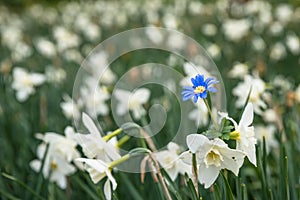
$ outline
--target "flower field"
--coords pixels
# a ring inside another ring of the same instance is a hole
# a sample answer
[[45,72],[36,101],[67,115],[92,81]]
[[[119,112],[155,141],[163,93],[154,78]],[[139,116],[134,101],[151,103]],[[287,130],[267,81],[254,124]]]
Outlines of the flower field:
[[231,0],[198,1],[194,0],[112,1],[5,1],[0,4],[0,199],[121,199],[177,199],[181,200],[216,199],[300,199],[300,146],[300,5],[299,1]]

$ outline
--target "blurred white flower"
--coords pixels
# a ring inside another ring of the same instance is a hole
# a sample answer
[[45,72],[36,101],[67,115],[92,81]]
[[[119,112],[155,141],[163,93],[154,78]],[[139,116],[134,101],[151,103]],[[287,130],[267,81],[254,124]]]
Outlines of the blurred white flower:
[[216,25],[210,23],[206,23],[208,24],[204,24],[202,27],[202,30],[203,34],[207,35],[208,36],[212,36],[216,35],[217,31],[217,29]]
[[248,73],[248,68],[249,68],[247,64],[243,63],[239,63],[239,62],[235,64],[232,69],[228,72],[228,76],[231,78],[241,78],[241,79],[245,77]]
[[287,35],[286,38],[286,44],[288,48],[294,55],[298,55],[300,52],[300,43],[299,39],[297,35],[293,33],[292,35],[291,33]]
[[[199,165],[198,172],[198,178],[200,183],[204,185],[205,188],[209,188],[213,184],[217,178],[221,169],[227,169],[233,172],[238,177],[239,169],[243,164],[245,155],[242,151],[231,149],[228,146],[222,139],[216,138],[213,140],[209,140],[206,136],[199,134],[192,134],[187,136],[187,145],[191,153],[196,153],[197,164]],[[184,152],[182,157],[186,157],[184,161],[188,161],[192,164],[191,154]]]
[[16,96],[18,100],[18,101],[23,102],[28,99],[29,95],[31,95],[35,93],[35,86],[38,86],[44,83],[46,79],[44,75],[39,73],[29,73],[24,69],[19,67],[15,67],[13,70],[13,80],[12,87],[15,91],[16,89]]
[[275,11],[275,15],[278,20],[284,23],[289,22],[291,19],[293,12],[292,7],[288,4],[281,4],[278,6],[277,7]]
[[46,39],[42,38],[38,39],[35,43],[37,49],[39,53],[46,57],[51,58],[55,56],[56,54],[56,48],[54,44],[50,41]]
[[270,109],[265,110],[262,115],[263,119],[267,122],[272,122],[270,123],[275,122],[277,121],[277,115],[275,111],[275,110],[270,108]]
[[111,183],[112,185],[112,189],[115,190],[116,190],[117,186],[117,183],[115,179],[111,173],[111,169],[109,168],[109,164],[104,162],[101,160],[94,159],[78,158],[76,161],[85,163],[85,166],[86,170],[89,174],[94,184],[96,184],[101,180],[106,177],[107,177],[107,179],[104,185],[104,192],[106,200],[108,200],[112,199],[111,188]]
[[214,44],[210,44],[206,47],[208,54],[209,52],[209,55],[216,59],[220,57],[221,50],[219,46],[218,45],[213,43]]
[[236,20],[234,19],[229,19],[223,22],[223,27],[224,33],[227,39],[231,40],[236,42],[240,40],[245,36],[248,34],[251,24],[249,20],[245,19]]
[[266,47],[266,45],[264,41],[261,37],[254,37],[252,41],[252,45],[254,49],[254,50],[259,51],[259,52],[264,50]]
[[197,127],[202,126],[206,126],[208,122],[208,111],[206,106],[204,102],[205,101],[197,101],[197,102],[193,104],[197,107],[191,111],[188,116],[189,119],[195,121],[195,124]]
[[139,119],[146,114],[146,112],[142,105],[148,102],[151,93],[149,89],[145,88],[140,88],[132,92],[126,90],[118,89],[115,90],[114,95],[118,101],[117,107],[116,110],[117,114],[121,116],[125,115],[128,111],[132,111],[133,115],[134,118],[138,120]]
[[110,94],[105,86],[100,86],[99,87],[98,82],[95,78],[90,77],[85,80],[86,84],[86,85],[81,88],[80,93],[82,101],[84,104],[87,113],[95,117],[99,115],[100,115],[104,116],[108,114],[109,110],[109,108],[106,102],[110,97]]
[[[70,163],[76,158],[80,157],[79,153],[76,149],[77,144],[74,138],[75,133],[73,127],[66,127],[65,132],[65,136],[55,133],[37,134],[37,138],[43,141],[38,147],[37,151],[37,155],[38,159],[31,161],[30,164],[31,168],[36,171],[39,172],[42,165],[42,161],[44,158],[44,163],[42,171],[44,177],[49,179],[52,182],[56,182],[60,188],[65,189],[67,185],[66,177],[76,172],[76,168]],[[47,145],[48,143],[48,148],[47,153],[45,156]]]
[[274,86],[278,88],[281,88],[279,89],[283,92],[286,92],[292,88],[292,84],[288,79],[281,75],[278,75],[274,77],[273,81],[272,81]]
[[11,56],[13,61],[18,62],[23,61],[23,60],[31,55],[32,55],[32,47],[27,44],[24,42],[21,41],[17,43],[16,44],[13,49],[11,49],[12,51]]
[[286,49],[282,43],[280,42],[278,42],[274,44],[271,48],[270,53],[270,57],[271,59],[276,61],[285,58],[287,53],[286,54]]
[[177,178],[178,174],[180,174],[184,175],[185,173],[190,174],[192,174],[192,170],[191,166],[183,162],[181,158],[179,156],[180,151],[180,147],[175,143],[174,142],[170,142],[167,146],[168,148],[169,149],[157,152],[154,154],[156,158],[160,164],[168,174],[173,181]]
[[277,128],[273,125],[264,126],[262,125],[259,125],[255,126],[255,134],[257,139],[262,143],[263,143],[263,138],[265,138],[266,146],[266,150],[268,154],[272,148],[277,148],[279,146],[278,142],[275,137],[276,129]]
[[66,78],[67,75],[64,69],[62,68],[56,68],[52,66],[47,66],[45,72],[46,77],[48,82],[55,84],[59,84],[63,82]]
[[2,37],[1,36],[2,41],[1,41],[3,45],[5,45],[11,49],[14,49],[17,43],[21,42],[23,38],[23,34],[20,28],[20,27],[11,26],[7,26],[5,29],[1,29]]
[[243,82],[239,83],[233,90],[233,95],[237,97],[238,98],[235,104],[238,108],[239,108],[243,107],[246,102],[248,95],[251,89],[251,91],[249,101],[249,102],[253,103],[255,113],[262,115],[262,109],[265,109],[267,105],[266,104],[263,100],[261,96],[265,93],[266,86],[265,82],[258,77],[250,76],[251,75],[246,75]]
[[81,106],[80,103],[77,103],[73,101],[73,99],[66,94],[62,96],[64,101],[60,103],[60,106],[63,112],[63,113],[67,119],[73,119],[78,120],[80,117],[80,110]]
[[257,139],[255,138],[254,127],[252,126],[254,114],[253,113],[253,107],[252,103],[248,103],[243,113],[240,121],[239,124],[233,119],[229,117],[227,113],[221,113],[220,111],[221,118],[225,118],[229,120],[234,124],[235,130],[236,131],[231,132],[230,135],[231,139],[235,139],[237,142],[236,149],[240,150],[246,153],[247,156],[249,160],[252,164],[256,166],[256,151],[255,146],[257,142]]
[[77,142],[82,148],[83,153],[86,157],[91,158],[101,159],[102,161],[109,162],[113,160],[119,159],[121,157],[118,152],[116,147],[111,144],[111,143],[104,141],[104,140],[101,136],[100,132],[90,117],[84,113],[83,112],[82,119],[84,126],[88,129],[89,133],[90,134],[76,134],[75,138]]
[[276,21],[274,22],[270,25],[269,30],[272,35],[276,36],[280,35],[283,31],[284,30],[283,26],[280,22]]
[[151,41],[152,42],[156,44],[160,44],[163,40],[164,39],[160,29],[157,28],[157,30],[155,27],[151,27],[147,29],[146,30],[146,34]]
[[57,27],[55,27],[53,35],[56,40],[57,44],[57,47],[59,51],[63,51],[69,48],[76,47],[79,45],[80,41],[79,37],[75,34],[71,32],[65,28],[61,26]]

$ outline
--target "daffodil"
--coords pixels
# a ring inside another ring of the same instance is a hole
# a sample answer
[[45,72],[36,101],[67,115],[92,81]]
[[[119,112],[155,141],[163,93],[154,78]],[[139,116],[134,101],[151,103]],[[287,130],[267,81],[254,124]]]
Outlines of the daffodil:
[[121,157],[118,152],[115,146],[114,146],[110,143],[105,141],[101,136],[100,132],[96,126],[93,121],[87,114],[83,113],[82,119],[83,123],[88,130],[90,134],[77,134],[75,137],[78,143],[82,148],[84,154],[89,158],[94,158],[109,162],[109,161],[118,159]]
[[217,178],[221,169],[227,169],[233,172],[237,177],[239,170],[243,163],[245,155],[242,151],[238,150],[230,149],[226,143],[222,139],[216,138],[213,140],[209,140],[206,136],[199,134],[192,134],[187,136],[187,145],[190,151],[181,154],[185,161],[191,164],[192,157],[191,153],[197,154],[196,155],[197,164],[199,165],[198,170],[198,179],[201,184],[204,184],[204,188],[209,188],[213,184]]
[[76,161],[85,163],[85,167],[89,174],[94,184],[98,183],[101,180],[106,177],[107,177],[107,179],[104,185],[104,193],[107,200],[110,200],[112,196],[111,193],[111,183],[112,185],[112,189],[116,191],[117,183],[112,174],[111,171],[109,164],[101,160],[97,159],[78,158]]
[[46,79],[45,75],[38,73],[29,73],[24,69],[19,67],[15,67],[13,71],[13,80],[12,87],[15,91],[16,89],[16,96],[18,101],[23,102],[28,99],[29,96],[35,93],[35,87],[40,85],[44,83],[46,80]]
[[256,166],[256,151],[255,146],[257,142],[257,139],[255,138],[254,127],[250,124],[252,124],[254,115],[253,112],[253,107],[252,103],[248,103],[243,113],[240,121],[239,124],[226,113],[219,113],[221,116],[221,118],[225,118],[231,121],[234,125],[235,129],[234,131],[230,133],[230,138],[236,140],[236,149],[241,150],[245,152],[249,160],[252,164]]
[[[41,169],[43,174],[44,178],[49,178],[50,182],[55,182],[60,188],[65,189],[67,185],[66,177],[76,172],[76,169],[71,162],[76,158],[80,157],[79,153],[76,149],[77,144],[74,139],[74,129],[68,126],[65,130],[65,136],[55,133],[38,134],[36,138],[43,140],[43,143],[40,144],[37,149],[37,155],[38,159],[36,159],[30,162],[30,165],[33,170],[39,172]],[[41,168],[42,164],[42,160],[44,160],[43,170]],[[48,146],[47,154],[45,156],[47,144]]]
[[192,169],[191,166],[183,162],[183,161],[179,156],[180,151],[180,147],[175,143],[174,142],[170,142],[167,146],[168,148],[169,149],[157,152],[154,154],[156,158],[160,164],[165,170],[173,181],[176,179],[179,173],[184,175],[186,173],[190,174],[192,173]]
[[132,111],[133,117],[138,120],[139,119],[146,114],[146,112],[142,105],[146,103],[149,99],[150,95],[151,94],[149,89],[145,88],[140,88],[132,92],[126,90],[118,89],[114,92],[114,96],[116,97],[118,101],[117,109],[116,111],[118,115],[123,116],[129,111]]
[[182,97],[183,101],[194,98],[193,99],[194,103],[196,103],[197,102],[198,98],[205,99],[207,96],[207,92],[217,92],[217,89],[211,85],[218,83],[218,81],[211,77],[205,80],[203,75],[199,75],[198,73],[195,78],[191,78],[191,83],[192,81],[193,86],[185,86],[183,91],[182,92]]

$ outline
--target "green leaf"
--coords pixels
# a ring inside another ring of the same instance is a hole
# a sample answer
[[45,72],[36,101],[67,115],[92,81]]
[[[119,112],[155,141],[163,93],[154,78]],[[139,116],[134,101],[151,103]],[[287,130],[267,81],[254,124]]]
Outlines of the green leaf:
[[198,200],[197,193],[194,186],[193,182],[189,177],[187,174],[185,174],[185,178],[189,189],[191,193],[191,196],[192,200]]

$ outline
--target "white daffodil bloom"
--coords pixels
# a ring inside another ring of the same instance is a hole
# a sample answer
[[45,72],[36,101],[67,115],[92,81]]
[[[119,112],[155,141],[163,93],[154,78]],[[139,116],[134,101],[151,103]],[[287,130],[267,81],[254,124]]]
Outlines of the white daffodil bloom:
[[117,114],[121,116],[125,115],[128,111],[132,111],[133,115],[134,118],[138,120],[139,119],[146,114],[146,112],[142,105],[146,103],[149,99],[150,95],[151,94],[149,89],[145,88],[140,88],[132,92],[126,90],[118,89],[115,90],[114,95],[117,99],[119,103],[118,104],[116,109]]
[[35,92],[35,86],[38,86],[44,83],[46,79],[46,78],[43,74],[37,73],[28,73],[26,70],[19,67],[15,67],[13,71],[13,80],[12,87],[15,91],[16,89],[16,96],[18,101],[23,102],[28,99],[29,95],[34,94]]
[[248,65],[247,65],[244,63],[236,63],[233,67],[228,73],[229,77],[232,78],[241,78],[246,77],[244,76],[248,74],[248,67],[249,69]]
[[235,104],[239,108],[243,107],[247,99],[248,93],[251,91],[249,102],[253,103],[253,105],[255,113],[262,115],[262,109],[265,109],[267,105],[266,104],[263,100],[261,96],[265,93],[266,85],[264,81],[257,77],[246,75],[244,79],[244,82],[239,83],[233,90],[233,95],[238,97],[238,98]]
[[264,125],[260,125],[255,127],[255,133],[256,137],[259,141],[263,142],[263,138],[265,138],[266,146],[266,150],[268,154],[272,148],[276,148],[280,145],[279,144],[275,137],[276,129],[277,128],[273,125],[263,126]]
[[83,113],[82,119],[85,126],[88,130],[90,134],[77,134],[75,137],[78,143],[82,148],[84,154],[89,158],[93,158],[100,159],[106,162],[110,162],[110,161],[118,159],[121,157],[118,152],[118,151],[115,146],[108,142],[104,141],[98,129],[92,120],[87,114]]
[[81,91],[81,97],[86,109],[86,112],[94,117],[97,117],[93,115],[100,115],[104,116],[108,114],[109,110],[108,106],[106,105],[106,101],[110,98],[110,94],[105,86],[99,86],[98,80],[92,77],[91,77],[86,80],[86,84],[85,86],[81,88],[80,93]]
[[81,107],[80,103],[74,102],[72,98],[70,96],[66,95],[63,96],[64,101],[60,103],[60,106],[64,115],[67,119],[73,119],[78,120],[80,117],[80,107]]
[[180,147],[175,143],[171,142],[170,142],[167,147],[169,149],[158,152],[155,153],[155,156],[158,161],[160,164],[165,170],[173,181],[175,181],[179,173],[184,175],[185,173],[190,174],[192,174],[192,170],[191,166],[183,162],[183,161],[179,156]]
[[184,152],[182,155],[185,161],[192,165],[192,154],[190,153],[195,153],[196,155],[197,164],[199,165],[198,172],[198,178],[200,183],[204,185],[205,188],[209,188],[213,184],[217,178],[221,169],[227,169],[233,172],[238,177],[239,170],[243,163],[245,155],[242,151],[238,150],[230,149],[226,143],[222,139],[216,138],[213,140],[209,140],[206,136],[199,134],[192,134],[187,136],[187,145],[190,151],[191,152]]
[[236,20],[231,19],[224,21],[223,26],[224,33],[227,39],[235,42],[240,41],[243,37],[247,35],[251,26],[251,24],[250,20],[246,19]]
[[236,140],[237,142],[236,149],[241,150],[245,152],[249,160],[252,164],[256,166],[256,151],[255,146],[257,142],[257,140],[255,137],[254,127],[251,125],[253,121],[254,114],[253,113],[253,107],[252,103],[248,103],[243,113],[240,121],[238,125],[234,119],[230,118],[227,113],[219,113],[221,116],[221,118],[225,118],[229,120],[234,124],[235,130],[236,131],[231,132],[230,135],[231,138]]
[[109,200],[112,198],[111,189],[111,183],[112,185],[112,189],[115,190],[116,190],[117,184],[116,180],[114,178],[111,173],[111,169],[109,168],[109,164],[104,162],[101,160],[94,159],[78,158],[76,161],[85,163],[85,166],[86,170],[89,174],[94,184],[98,183],[101,180],[106,177],[107,177],[107,180],[104,185],[104,193],[107,200]]
[[[42,161],[44,158],[44,166],[42,170],[44,177],[48,178],[52,182],[56,182],[60,188],[65,189],[67,185],[66,177],[74,173],[76,169],[71,163],[74,159],[80,157],[79,153],[76,149],[77,144],[74,139],[74,131],[72,127],[67,127],[65,130],[65,137],[61,135],[54,133],[47,133],[44,135],[38,133],[37,138],[43,140],[43,143],[39,145],[37,151],[37,155],[38,159],[31,161],[30,165],[32,169],[39,172],[42,165]],[[47,144],[49,144],[47,154],[45,155]]]

